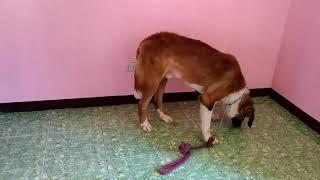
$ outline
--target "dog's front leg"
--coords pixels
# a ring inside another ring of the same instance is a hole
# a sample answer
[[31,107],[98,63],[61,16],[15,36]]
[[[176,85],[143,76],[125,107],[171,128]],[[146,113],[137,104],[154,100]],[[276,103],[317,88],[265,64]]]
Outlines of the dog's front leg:
[[201,102],[200,105],[200,110],[201,126],[202,132],[205,142],[209,143],[209,141],[211,146],[218,143],[218,140],[214,137],[213,136],[214,141],[212,143],[208,140],[213,137],[212,136],[210,132],[211,121],[212,111],[213,113],[213,108],[210,110],[204,105]]
[[210,130],[211,122],[211,118],[213,109],[209,110],[206,106],[201,103],[200,104],[200,111],[201,125],[202,133],[205,141],[207,142],[211,136]]
[[215,98],[211,98],[209,94],[205,93],[200,96],[200,110],[201,128],[204,140],[208,143],[211,138],[215,139],[214,140],[212,143],[212,145],[218,143],[218,141],[214,136],[213,138],[210,132],[211,120],[211,119],[213,111],[215,104],[218,101],[215,101]]

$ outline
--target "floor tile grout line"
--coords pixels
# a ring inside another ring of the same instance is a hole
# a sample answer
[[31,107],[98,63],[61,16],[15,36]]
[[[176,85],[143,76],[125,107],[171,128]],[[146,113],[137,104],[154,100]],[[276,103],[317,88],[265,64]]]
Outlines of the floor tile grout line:
[[[4,136],[0,137],[0,139],[4,139],[9,138],[7,139],[14,138],[21,138],[32,137],[42,135],[44,135],[40,133],[38,134],[27,134],[23,135],[11,136]],[[47,134],[47,133],[48,132],[44,133]]]
[[45,167],[46,156],[47,152],[48,141],[50,134],[51,123],[51,119],[50,118],[49,122],[47,134],[45,142],[46,142],[44,152],[43,158],[41,171],[40,178],[42,180],[43,178],[44,171]]
[[108,179],[110,180],[109,166],[108,163],[109,165],[108,159],[105,140],[104,138],[102,124],[102,113],[100,108],[99,110],[99,115],[100,123],[100,127],[102,138],[103,145],[104,147],[105,163],[106,173],[108,174],[106,174]]
[[[4,139],[17,138],[21,138],[32,137],[36,136],[45,135],[40,133],[38,134],[27,134],[23,135],[11,136],[0,136],[0,139]],[[50,135],[57,134],[55,135],[64,134],[64,132],[63,132],[50,132]],[[47,135],[47,132],[44,134]]]
[[[1,136],[0,139],[5,139],[14,138],[18,138],[31,137],[35,135],[24,135],[22,136]],[[35,134],[38,135],[42,135],[40,134]]]

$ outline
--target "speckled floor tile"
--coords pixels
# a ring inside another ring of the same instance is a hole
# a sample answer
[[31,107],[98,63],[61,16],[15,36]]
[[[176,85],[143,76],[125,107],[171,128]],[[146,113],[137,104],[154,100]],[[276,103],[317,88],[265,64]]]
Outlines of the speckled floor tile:
[[2,138],[0,140],[0,179],[40,179],[41,170],[42,166],[42,162],[45,148],[45,136],[41,135],[25,137],[15,137],[6,139]]
[[44,179],[59,179],[77,178],[91,177],[88,179],[102,179],[107,177],[107,172],[105,158],[105,152],[103,144],[102,133],[92,134],[93,133],[85,134],[82,132],[81,134],[77,134],[59,133],[51,135],[48,139],[47,146],[47,150],[43,176]]
[[107,178],[108,175],[106,165],[106,154],[104,146],[101,128],[101,121],[99,108],[82,108],[78,109],[68,109],[56,110],[52,112],[49,134],[47,142],[45,161],[43,169],[43,179],[102,179]]
[[87,132],[96,133],[97,131],[101,132],[101,128],[100,113],[99,108],[77,108],[75,109],[65,109],[57,110],[53,111],[51,115],[50,134],[59,133],[74,132],[78,132],[89,133]]
[[219,128],[220,121],[213,121],[211,130],[221,143],[210,149],[203,149],[194,152],[190,160],[183,166],[167,176],[162,176],[157,173],[158,167],[179,157],[179,153],[175,150],[182,140],[196,145],[202,143],[202,137],[199,122],[199,103],[195,101],[164,103],[165,111],[174,119],[174,123],[166,124],[159,119],[154,108],[150,105],[149,112],[149,118],[154,130],[150,133],[145,133],[140,130],[137,112],[137,105],[126,105],[91,108],[69,109],[24,113],[0,113],[0,179],[40,179],[61,179],[238,179],[320,179],[320,135],[313,131],[267,96],[254,99],[256,106],[256,119],[252,129],[245,126],[240,129],[232,128],[230,121],[226,118]]
[[34,112],[12,113],[6,113],[6,116],[0,118],[0,137],[17,136],[28,136],[40,134],[46,134],[47,132],[47,127],[49,122],[50,112],[48,111],[42,111],[38,112]]
[[[189,162],[165,178],[179,179],[298,179],[315,179],[320,176],[318,170],[320,166],[320,136],[310,129],[268,97],[255,98],[257,112],[256,120],[252,129],[245,127],[241,129],[231,128],[230,120],[225,119],[219,129],[219,121],[213,121],[212,131],[220,141],[220,144],[211,149],[200,150],[195,152]],[[109,146],[110,175],[115,179],[142,179],[146,178],[159,179],[164,178],[156,173],[159,166],[175,159],[180,155],[175,150],[182,140],[194,144],[200,144],[202,140],[199,124],[199,103],[194,101],[189,102],[165,103],[165,111],[174,118],[175,122],[171,124],[165,124],[158,119],[153,109],[149,111],[150,122],[156,130],[150,133],[143,133],[137,129],[138,127],[136,111],[136,106],[132,105],[108,107],[104,107],[102,115],[105,141]]]

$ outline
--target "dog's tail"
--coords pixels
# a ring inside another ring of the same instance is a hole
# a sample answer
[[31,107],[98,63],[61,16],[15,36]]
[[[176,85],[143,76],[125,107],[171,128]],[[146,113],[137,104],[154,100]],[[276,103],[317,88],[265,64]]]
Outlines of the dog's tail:
[[136,99],[141,99],[142,97],[142,91],[144,75],[144,71],[142,66],[140,58],[141,52],[141,46],[139,46],[136,52],[136,62],[134,74],[134,92],[133,94]]
[[142,84],[140,79],[142,78],[138,75],[140,74],[136,72],[138,71],[135,71],[134,78],[134,90],[133,94],[136,99],[141,99],[142,97]]
[[136,60],[138,61],[140,53],[140,46],[139,46],[136,51]]

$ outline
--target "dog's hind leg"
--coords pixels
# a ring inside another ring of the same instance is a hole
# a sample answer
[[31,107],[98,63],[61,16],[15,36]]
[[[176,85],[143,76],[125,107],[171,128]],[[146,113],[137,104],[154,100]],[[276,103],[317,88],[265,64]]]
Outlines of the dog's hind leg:
[[147,114],[148,106],[152,97],[157,89],[158,83],[155,83],[155,81],[151,81],[149,82],[146,78],[144,68],[141,63],[137,62],[136,67],[134,75],[134,93],[133,93],[136,99],[140,99],[138,106],[138,112],[140,124],[140,126],[144,131],[148,132],[152,130],[152,126],[150,124],[148,120]]
[[157,112],[161,120],[167,123],[172,122],[173,120],[172,118],[163,112],[163,96],[165,89],[166,84],[167,82],[167,78],[164,78],[160,83],[156,92],[153,99],[157,110]]
[[148,106],[151,100],[157,89],[159,83],[153,82],[149,83],[147,84],[149,85],[145,85],[142,91],[142,96],[138,105],[138,111],[140,122],[140,126],[144,131],[149,132],[152,130],[152,127],[148,120],[148,115],[147,117],[148,111],[147,113],[148,107]]

